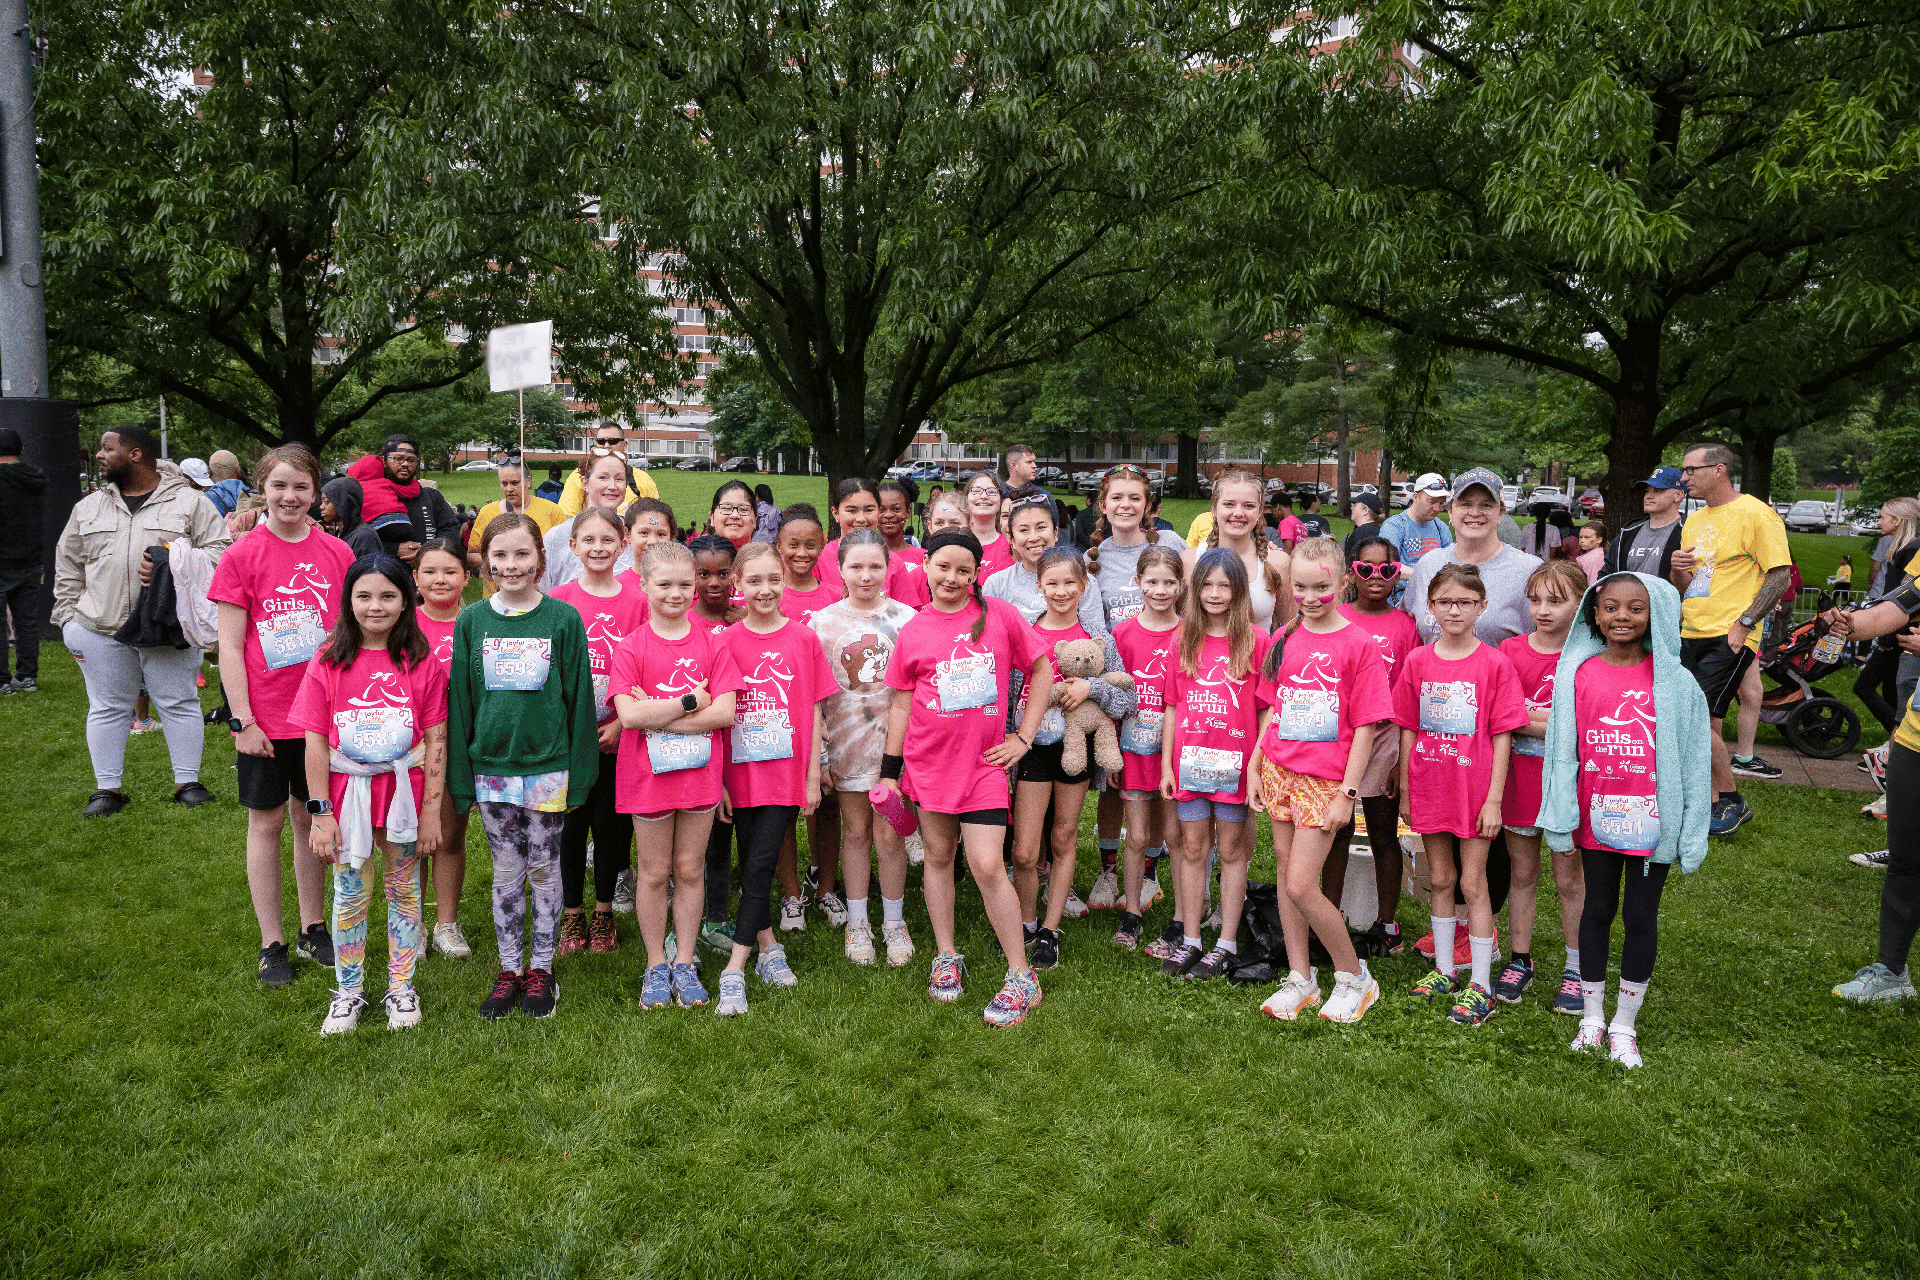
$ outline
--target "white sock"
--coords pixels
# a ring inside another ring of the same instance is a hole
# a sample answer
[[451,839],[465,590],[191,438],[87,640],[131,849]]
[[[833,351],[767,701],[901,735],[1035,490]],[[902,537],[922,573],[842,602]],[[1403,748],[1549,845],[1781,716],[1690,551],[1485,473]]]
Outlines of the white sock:
[[1202,948],[1203,945],[1201,937],[1191,936],[1185,936],[1183,940],[1183,945],[1196,948]]
[[848,899],[847,904],[850,922],[857,922],[870,924],[870,917],[868,905],[869,898],[863,897],[858,899]]
[[1456,966],[1454,962],[1456,918],[1430,917],[1434,944],[1434,956],[1436,969],[1441,973],[1450,977],[1456,973]]
[[1023,921],[1023,929],[1030,934],[1037,930],[1038,924],[1037,920]]
[[1580,968],[1580,960],[1578,948],[1568,947],[1566,953],[1565,972],[1578,975]]
[[1490,969],[1495,940],[1492,935],[1484,938],[1472,936],[1469,932],[1472,972],[1471,982],[1490,992]]
[[1237,942],[1233,940],[1221,939],[1217,939],[1216,944],[1217,948],[1229,954],[1237,954]]
[[1599,1025],[1605,1022],[1604,1000],[1606,985],[1604,980],[1597,982],[1588,982],[1583,980],[1581,984],[1584,1006],[1583,1021]]
[[882,894],[883,923],[888,924],[899,922],[903,922],[904,902],[904,897],[897,899],[887,899]]
[[1609,1030],[1618,1030],[1636,1036],[1635,1022],[1648,986],[1647,982],[1634,983],[1622,981],[1619,986],[1614,1015]]

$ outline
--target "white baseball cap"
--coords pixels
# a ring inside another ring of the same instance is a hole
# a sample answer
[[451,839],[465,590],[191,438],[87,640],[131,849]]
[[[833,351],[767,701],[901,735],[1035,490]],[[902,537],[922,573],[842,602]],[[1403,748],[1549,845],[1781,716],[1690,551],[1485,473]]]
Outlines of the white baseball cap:
[[1451,497],[1452,489],[1446,479],[1438,473],[1428,472],[1415,479],[1413,487],[1415,492],[1438,498],[1446,499]]
[[203,459],[189,457],[178,464],[182,474],[198,487],[203,489],[210,487],[213,483],[207,463]]

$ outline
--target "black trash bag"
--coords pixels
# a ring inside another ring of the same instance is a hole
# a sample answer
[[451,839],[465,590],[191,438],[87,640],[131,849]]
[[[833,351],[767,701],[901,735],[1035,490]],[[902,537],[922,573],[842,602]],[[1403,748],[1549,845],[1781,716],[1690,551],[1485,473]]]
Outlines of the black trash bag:
[[1238,935],[1238,949],[1225,974],[1229,981],[1238,984],[1268,983],[1287,970],[1283,929],[1277,903],[1277,888],[1274,884],[1249,882]]

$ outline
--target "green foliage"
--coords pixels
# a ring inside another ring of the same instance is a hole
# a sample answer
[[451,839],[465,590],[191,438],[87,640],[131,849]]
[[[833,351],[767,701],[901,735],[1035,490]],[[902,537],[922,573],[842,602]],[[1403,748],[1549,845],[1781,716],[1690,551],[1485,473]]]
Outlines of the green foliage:
[[1861,497],[1864,504],[1876,506],[1894,497],[1920,495],[1920,397],[1910,395],[1889,408],[1881,416],[1881,423],[1877,435],[1877,451],[1863,481]]
[[736,356],[723,362],[719,372],[708,377],[706,399],[715,416],[707,423],[718,452],[726,457],[747,455],[769,459],[782,450],[809,444],[806,426],[762,373],[758,361]]
[[1772,467],[1769,496],[1771,501],[1792,501],[1798,486],[1798,467],[1794,451],[1784,447],[1775,449],[1772,456]]

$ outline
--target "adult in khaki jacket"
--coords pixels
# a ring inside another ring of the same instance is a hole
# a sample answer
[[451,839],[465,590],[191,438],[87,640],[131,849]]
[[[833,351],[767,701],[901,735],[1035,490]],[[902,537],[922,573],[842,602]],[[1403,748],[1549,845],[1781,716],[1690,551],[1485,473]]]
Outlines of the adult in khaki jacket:
[[214,799],[198,780],[205,734],[196,683],[202,657],[201,649],[139,648],[111,638],[128,620],[152,569],[146,550],[183,539],[216,562],[231,542],[227,526],[216,507],[171,462],[160,460],[157,440],[144,428],[124,427],[103,434],[97,459],[104,484],[76,505],[56,547],[55,601],[50,619],[81,668],[90,701],[86,733],[97,787],[83,811],[87,817],[116,813],[132,801],[120,785],[135,702],[144,684],[163,726],[174,775],[176,802],[195,806]]

